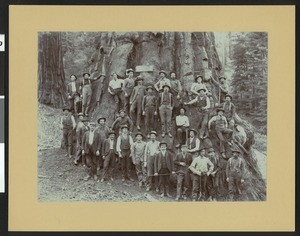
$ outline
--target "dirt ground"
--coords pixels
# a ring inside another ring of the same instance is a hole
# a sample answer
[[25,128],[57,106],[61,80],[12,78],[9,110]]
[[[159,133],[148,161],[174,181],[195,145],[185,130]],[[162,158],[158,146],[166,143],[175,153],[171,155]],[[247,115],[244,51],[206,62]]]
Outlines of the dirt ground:
[[[120,171],[116,171],[118,172],[114,181],[97,182],[91,179],[87,181],[82,179],[87,175],[87,169],[80,164],[75,166],[72,159],[64,156],[65,152],[59,148],[54,149],[39,151],[38,156],[38,183],[39,191],[38,200],[43,201],[112,201],[116,202],[120,201],[124,202],[149,201],[174,201],[175,195],[174,191],[172,192],[173,198],[168,198],[166,197],[162,198],[155,192],[146,193],[145,188],[141,189],[138,185],[137,177],[132,169],[132,176],[136,180],[132,182],[128,180],[122,183],[121,178]],[[98,175],[101,175],[102,170],[98,171]]]

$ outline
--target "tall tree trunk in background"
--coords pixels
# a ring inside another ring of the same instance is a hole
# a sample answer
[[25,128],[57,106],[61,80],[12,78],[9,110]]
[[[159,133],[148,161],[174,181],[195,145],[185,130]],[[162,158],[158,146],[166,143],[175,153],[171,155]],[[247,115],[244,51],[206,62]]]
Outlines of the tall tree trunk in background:
[[51,107],[60,108],[65,105],[67,100],[66,93],[65,77],[63,63],[63,55],[61,41],[61,33],[57,32],[50,33],[44,33],[39,36],[39,51],[38,58],[39,62],[38,79],[38,101],[43,104],[53,106]]

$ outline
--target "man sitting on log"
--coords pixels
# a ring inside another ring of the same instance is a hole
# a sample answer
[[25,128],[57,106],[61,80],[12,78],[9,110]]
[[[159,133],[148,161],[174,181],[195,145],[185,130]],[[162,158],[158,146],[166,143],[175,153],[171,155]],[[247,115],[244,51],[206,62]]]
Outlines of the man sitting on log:
[[224,110],[224,116],[226,117],[228,124],[232,125],[231,126],[231,128],[233,128],[234,122],[235,109],[235,105],[231,102],[232,100],[232,96],[228,94],[226,94],[225,97],[225,101],[221,106]]
[[154,84],[154,88],[155,88],[157,92],[162,92],[163,88],[164,85],[168,85],[171,89],[171,84],[169,79],[165,76],[167,76],[167,74],[164,70],[160,70],[162,71],[159,71],[159,75],[160,77],[159,81]]
[[210,99],[205,95],[206,91],[206,89],[202,88],[198,90],[199,95],[197,95],[197,97],[187,103],[183,103],[186,105],[196,104],[197,106],[197,117],[198,123],[196,127],[200,129],[200,135],[199,133],[200,139],[204,139],[206,131],[207,131],[208,114],[208,110],[210,107]]
[[189,132],[189,136],[186,143],[188,148],[187,152],[191,153],[193,157],[197,156],[198,155],[198,151],[200,147],[200,140],[196,137],[197,133],[197,131],[193,129],[190,129]]
[[118,74],[115,72],[114,72],[110,75],[112,76],[112,80],[109,82],[108,91],[113,97],[116,105],[116,109],[118,110],[122,108],[124,102],[123,101],[122,89],[123,87],[123,80],[122,80],[118,78]]
[[176,146],[177,149],[180,145],[186,143],[187,132],[190,125],[189,118],[185,114],[186,109],[183,107],[181,108],[180,109],[180,114],[177,116],[176,117],[177,137],[178,143]]
[[111,129],[115,131],[118,135],[120,132],[120,130],[121,126],[126,125],[129,127],[130,134],[133,130],[133,123],[129,116],[125,114],[125,112],[122,108],[119,112],[119,116],[113,123],[111,127]]
[[125,71],[128,76],[125,80],[124,78],[123,88],[124,96],[124,110],[128,113],[129,113],[130,105],[129,106],[130,101],[130,97],[134,88],[135,84],[135,81],[133,77],[134,73],[134,71],[133,69],[129,69]]
[[230,140],[232,136],[233,130],[227,128],[228,126],[227,120],[225,116],[223,115],[224,113],[224,109],[222,108],[217,108],[217,115],[214,116],[209,120],[208,125],[209,132],[211,133],[211,124],[214,123],[215,127],[216,134],[220,142],[220,151],[221,155],[225,158],[225,148],[224,144],[225,142],[230,145],[232,144],[228,141]]
[[77,104],[80,99],[80,85],[76,82],[77,78],[73,73],[70,77],[71,81],[67,86],[67,93],[70,105],[70,110],[76,114],[77,114],[78,110],[77,109]]
[[155,95],[153,93],[153,87],[151,86],[146,87],[147,95],[144,96],[142,103],[142,108],[143,114],[145,117],[145,126],[146,134],[147,134],[152,130],[154,130],[154,123],[155,117],[157,114],[157,99]]
[[132,92],[130,99],[130,116],[133,122],[136,126],[138,130],[142,129],[140,128],[142,112],[142,103],[145,93],[145,86],[143,86],[143,78],[140,76],[138,76],[136,80],[137,84],[137,86],[135,86]]

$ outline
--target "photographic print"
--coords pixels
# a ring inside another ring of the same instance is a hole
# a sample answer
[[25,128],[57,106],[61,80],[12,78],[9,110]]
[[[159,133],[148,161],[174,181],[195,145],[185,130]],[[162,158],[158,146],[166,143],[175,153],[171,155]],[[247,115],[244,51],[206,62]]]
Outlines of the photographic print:
[[177,201],[181,202],[242,201],[266,201],[267,117],[268,53],[268,34],[263,32],[146,32],[38,32],[38,89],[37,93],[38,119],[38,200],[42,202],[80,201],[141,202],[164,202]]

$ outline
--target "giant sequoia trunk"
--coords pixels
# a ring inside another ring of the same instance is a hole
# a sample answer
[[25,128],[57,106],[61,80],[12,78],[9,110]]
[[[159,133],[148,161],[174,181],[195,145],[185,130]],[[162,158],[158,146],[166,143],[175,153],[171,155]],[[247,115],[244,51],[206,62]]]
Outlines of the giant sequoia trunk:
[[38,75],[38,100],[40,103],[52,106],[56,108],[60,108],[66,104],[66,92],[65,77],[63,63],[63,56],[61,42],[61,33],[57,32],[50,33],[43,33],[39,35],[39,49],[38,58],[39,62]]
[[[111,73],[115,72],[124,78],[126,68],[134,68],[139,65],[152,66],[154,71],[144,71],[140,73],[143,76],[145,85],[152,84],[158,79],[158,71],[162,69],[168,72],[175,71],[182,84],[186,94],[183,99],[189,100],[188,92],[194,80],[195,74],[200,74],[204,76],[206,85],[210,91],[215,102],[217,102],[218,94],[219,89],[210,81],[210,75],[217,79],[221,72],[222,67],[215,46],[214,34],[205,32],[128,32],[126,33],[101,33],[97,42],[96,49],[103,48],[103,54],[96,52],[92,55],[92,64],[89,65],[90,72],[97,71],[106,74],[106,78],[102,82],[96,81],[93,83],[92,112],[92,120],[96,120],[100,116],[104,116],[108,118],[108,125],[111,125],[116,115],[116,107],[112,98],[107,91]],[[259,172],[255,158],[252,156],[251,147],[253,143],[253,132],[241,119],[238,123],[244,127],[248,136],[244,147],[240,147],[247,163],[249,176],[246,188],[246,199],[251,200],[264,200],[266,193],[265,183]],[[43,64],[43,68],[49,66],[56,69],[45,77],[45,70],[42,70],[41,85],[48,89],[44,91],[53,91],[53,79],[56,78],[56,84],[61,86],[62,90],[64,89],[63,80],[63,74],[59,73],[54,73],[61,71],[59,65],[50,60]],[[50,47],[54,47],[54,42],[59,42],[59,34],[56,40],[47,35],[43,41],[44,43],[45,53],[59,53],[59,49],[58,44],[55,51],[46,51]],[[191,123],[196,123],[198,118],[195,111],[195,107],[189,107],[188,112],[191,119]],[[63,95],[60,99],[51,100],[45,94],[41,101],[53,102],[58,100],[62,102]],[[218,139],[215,137],[210,137],[214,147],[218,151]],[[101,91],[101,100],[98,106],[96,102],[100,89]],[[227,147],[226,155],[231,156],[230,147]],[[210,115],[214,115],[214,109]],[[61,92],[52,94],[61,94]],[[44,83],[50,81],[52,83]]]

